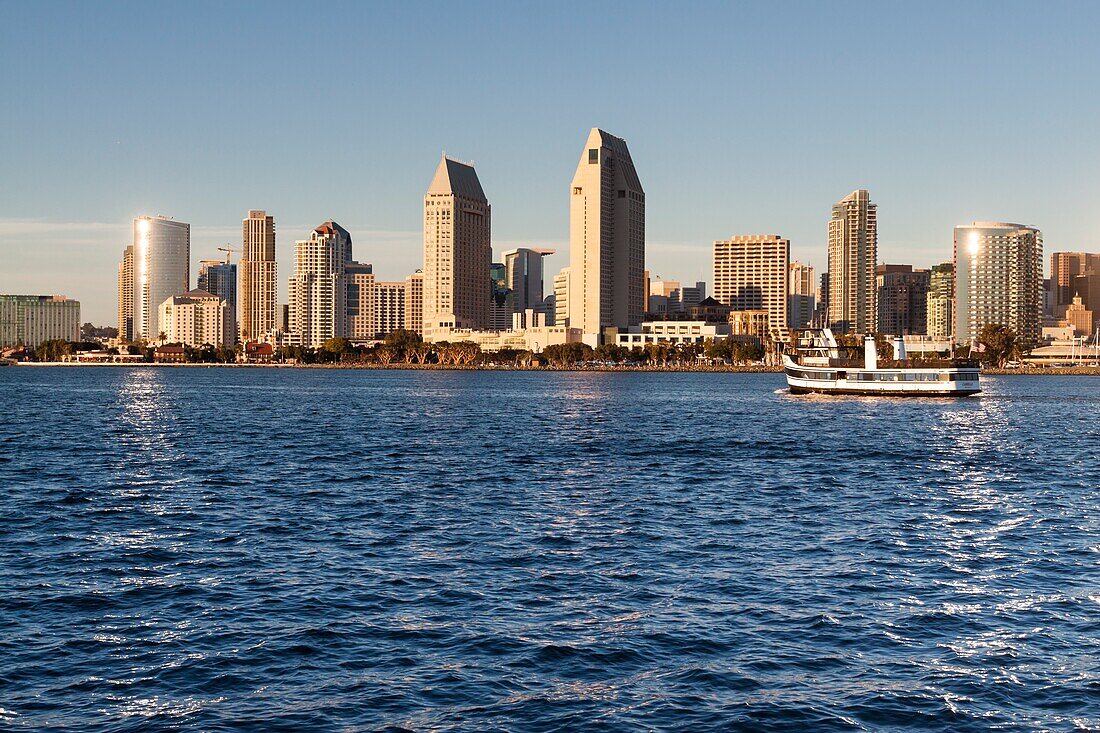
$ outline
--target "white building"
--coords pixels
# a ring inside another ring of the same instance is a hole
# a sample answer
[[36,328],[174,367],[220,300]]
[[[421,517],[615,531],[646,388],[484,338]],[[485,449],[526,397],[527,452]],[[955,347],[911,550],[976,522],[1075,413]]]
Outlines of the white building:
[[970,225],[961,225],[954,228],[955,338],[961,343],[974,341],[986,325],[1008,326],[1024,343],[1038,343],[1041,338],[1043,300],[1042,233],[1036,228],[1018,224],[999,222],[975,222]]
[[198,347],[206,345],[230,347],[235,341],[235,319],[232,311],[224,299],[205,291],[196,289],[167,299],[159,306],[158,320],[161,330],[165,335],[164,343]]
[[630,348],[659,343],[672,344],[702,344],[709,340],[720,341],[729,338],[731,334],[730,324],[701,321],[653,321],[644,323],[625,332],[621,331],[617,334],[616,341],[619,346]]
[[187,292],[190,287],[190,225],[164,217],[140,216],[133,221],[133,281],[134,285],[132,339],[158,340],[163,330],[158,322],[158,308],[165,300],[177,294]]
[[351,250],[351,238],[347,231],[334,222],[328,221],[314,229],[309,239],[297,241],[295,247],[295,272],[289,279],[289,324],[288,343],[316,348],[321,347],[327,339],[346,336],[347,298],[345,269]]

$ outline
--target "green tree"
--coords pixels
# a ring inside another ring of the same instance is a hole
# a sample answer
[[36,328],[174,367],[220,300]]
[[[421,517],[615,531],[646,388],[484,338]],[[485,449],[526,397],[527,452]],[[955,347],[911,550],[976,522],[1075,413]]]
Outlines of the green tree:
[[988,324],[982,328],[977,340],[982,347],[980,351],[971,353],[984,359],[994,366],[1000,368],[1004,366],[1008,361],[1019,358],[1022,353],[1022,347],[1015,332],[1008,327],[998,324]]
[[72,349],[69,343],[64,340],[48,340],[39,344],[35,351],[35,356],[39,361],[50,362],[60,361],[62,356],[67,355],[72,353]]

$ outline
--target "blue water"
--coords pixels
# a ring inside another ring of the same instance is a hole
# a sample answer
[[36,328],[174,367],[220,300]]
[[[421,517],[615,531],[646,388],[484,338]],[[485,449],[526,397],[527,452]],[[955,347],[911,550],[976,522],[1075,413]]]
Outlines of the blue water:
[[1100,379],[991,377],[978,399],[922,401],[787,396],[780,375],[407,372],[231,369],[18,368],[0,368],[0,729],[12,730],[137,731],[170,729],[355,731],[882,730],[1100,730]]

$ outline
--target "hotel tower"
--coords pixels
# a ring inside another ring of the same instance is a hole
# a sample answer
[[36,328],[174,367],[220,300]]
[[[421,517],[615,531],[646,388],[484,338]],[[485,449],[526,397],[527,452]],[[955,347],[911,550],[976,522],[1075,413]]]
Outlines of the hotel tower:
[[474,168],[470,165],[443,156],[424,198],[423,335],[426,341],[431,341],[435,330],[440,328],[485,329],[489,324],[490,279],[489,272],[492,263],[490,207]]
[[828,270],[829,276],[828,325],[838,332],[871,333],[877,326],[877,294],[876,271],[877,249],[877,205],[870,202],[868,191],[860,189],[855,191],[833,206],[831,218],[828,225]]
[[241,340],[259,340],[276,326],[277,268],[275,252],[275,230],[273,218],[262,210],[250,210],[243,222],[242,254],[239,264],[239,327]]
[[158,340],[162,330],[158,321],[159,307],[166,299],[189,291],[190,239],[190,225],[160,216],[155,217],[141,216],[133,220],[133,310],[132,331],[133,339]]
[[1037,344],[1041,338],[1043,296],[1042,233],[1036,228],[1018,224],[997,222],[975,222],[970,225],[961,225],[954,228],[955,324],[954,338],[961,343],[974,342],[985,325],[1002,325],[1013,330],[1023,343]]
[[570,257],[567,313],[570,327],[582,329],[588,342],[599,342],[606,327],[626,328],[640,323],[646,308],[644,301],[645,221],[645,195],[625,141],[593,127],[584,147],[571,185],[570,210]]

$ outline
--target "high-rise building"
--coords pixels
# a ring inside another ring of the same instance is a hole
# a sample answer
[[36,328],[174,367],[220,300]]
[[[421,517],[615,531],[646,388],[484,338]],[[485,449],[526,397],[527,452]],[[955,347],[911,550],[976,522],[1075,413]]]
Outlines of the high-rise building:
[[568,315],[570,328],[580,328],[589,342],[600,339],[607,327],[625,328],[641,323],[646,307],[644,301],[645,225],[645,195],[625,141],[594,127],[588,137],[571,185],[570,228],[570,273]]
[[290,343],[317,348],[330,338],[347,336],[346,317],[347,313],[344,253],[350,251],[350,235],[335,222],[327,221],[313,230],[309,239],[297,241],[295,245],[295,273],[290,278],[289,297]]
[[134,245],[128,245],[125,250],[119,266],[118,285],[118,339],[128,342],[133,340],[134,294]]
[[1073,303],[1074,297],[1080,296],[1086,309],[1094,311],[1100,309],[1100,254],[1083,252],[1056,252],[1051,254],[1050,283],[1051,301],[1050,314],[1055,318],[1063,318],[1067,307]]
[[961,342],[974,341],[986,325],[1000,325],[1012,329],[1023,343],[1038,343],[1041,335],[1042,289],[1042,233],[1036,228],[1013,223],[991,222],[975,222],[970,225],[961,225],[954,228],[955,320],[954,338]]
[[814,268],[810,265],[795,261],[790,263],[788,307],[788,323],[791,328],[804,328],[812,322],[816,303],[815,295],[816,281]]
[[950,338],[953,326],[954,270],[953,264],[949,262],[933,266],[930,273],[926,307],[926,323],[927,333],[930,337],[940,339]]
[[514,312],[523,312],[529,309],[541,311],[544,299],[544,278],[543,257],[554,254],[556,250],[544,248],[518,248],[503,252],[502,256],[507,287],[513,292]]
[[915,269],[910,265],[899,265],[883,264],[876,267],[876,281],[878,305],[878,318],[877,329],[879,333],[896,335],[915,334],[927,334],[927,300],[931,271],[924,269]]
[[855,191],[834,205],[828,227],[828,269],[830,280],[828,324],[838,332],[870,333],[877,326],[877,293],[875,273],[877,254],[877,205],[870,202],[868,191],[860,189]]
[[505,263],[491,263],[489,270],[490,301],[489,308],[489,330],[507,330],[511,328],[512,316],[515,311],[515,298],[513,290],[509,287],[509,280]]
[[12,295],[0,294],[0,347],[19,346],[34,348],[43,342],[53,340],[80,341],[80,303],[60,295]]
[[555,309],[554,325],[561,327],[568,326],[569,322],[569,299],[570,277],[570,268],[565,266],[554,278],[553,283],[554,287]]
[[474,167],[443,156],[424,199],[423,337],[430,342],[434,328],[486,328],[489,320],[490,289],[486,279],[492,257],[490,208]]
[[380,281],[375,284],[375,299],[374,306],[377,337],[381,338],[394,331],[405,328],[406,300],[407,289],[406,281]]
[[406,277],[405,312],[404,329],[420,334],[423,329],[423,289],[424,279],[423,272],[419,270]]
[[715,300],[735,311],[767,311],[771,338],[784,338],[788,329],[789,261],[789,241],[777,235],[745,235],[715,241],[713,249],[713,287]]
[[345,265],[347,337],[352,340],[361,341],[375,339],[377,331],[374,311],[375,289],[375,278],[371,264],[350,262]]
[[209,345],[217,347],[230,346],[235,342],[234,321],[231,309],[225,299],[204,290],[197,289],[166,299],[159,307],[159,322],[167,343],[198,347]]
[[1092,311],[1087,309],[1084,304],[1081,296],[1078,295],[1073,298],[1071,303],[1066,307],[1065,322],[1074,329],[1074,336],[1092,336],[1092,331],[1094,319]]
[[240,335],[243,340],[258,340],[276,327],[277,267],[275,249],[275,228],[273,218],[263,210],[250,210],[243,222],[242,254],[240,262],[239,314],[238,319]]
[[190,289],[190,225],[165,217],[140,216],[134,219],[133,226],[134,277],[133,316],[133,339],[159,340],[162,330],[159,323],[159,307],[166,299]]
[[238,274],[236,265],[227,261],[215,260],[201,260],[196,289],[210,293],[224,300],[229,309],[230,316],[229,329],[235,343],[237,327],[236,319],[238,310],[237,299]]

